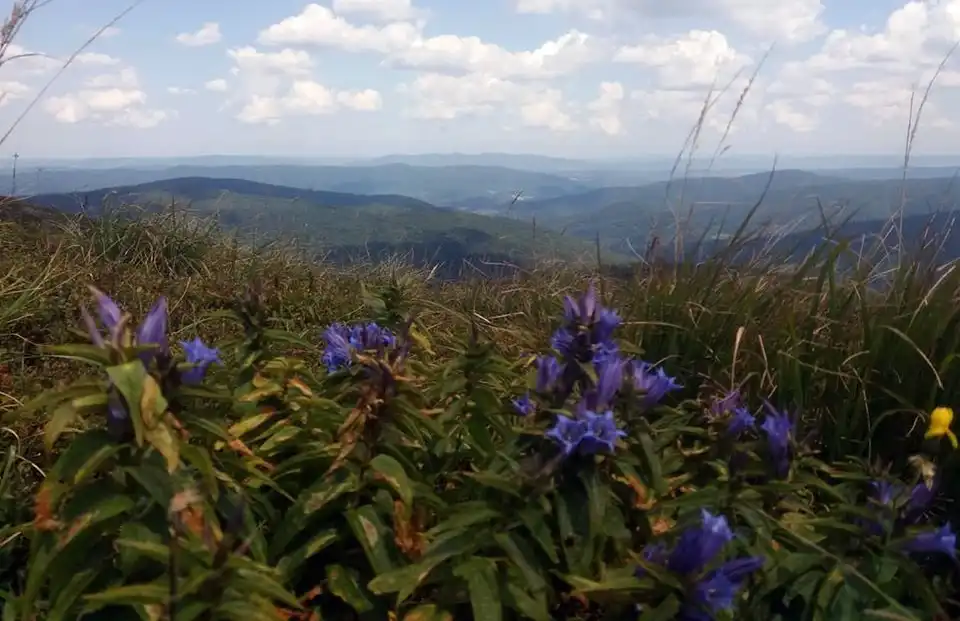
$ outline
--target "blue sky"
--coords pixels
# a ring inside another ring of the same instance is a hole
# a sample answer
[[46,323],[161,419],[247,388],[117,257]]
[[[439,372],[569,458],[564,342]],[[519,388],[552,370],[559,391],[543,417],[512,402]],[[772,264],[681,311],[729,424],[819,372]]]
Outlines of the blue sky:
[[[167,156],[210,154],[369,156],[391,153],[504,151],[590,157],[674,154],[680,148],[708,98],[713,100],[698,139],[701,151],[723,146],[738,154],[896,153],[902,150],[912,91],[923,88],[960,32],[960,0],[601,0],[325,0],[311,4],[297,0],[146,0],[87,49],[53,84],[0,151],[34,157]],[[7,54],[40,53],[0,65],[0,126],[6,129],[75,49],[130,3],[123,0],[56,0],[32,16]],[[960,135],[960,57],[958,53],[941,75],[926,106],[915,146],[917,153],[952,153]]]

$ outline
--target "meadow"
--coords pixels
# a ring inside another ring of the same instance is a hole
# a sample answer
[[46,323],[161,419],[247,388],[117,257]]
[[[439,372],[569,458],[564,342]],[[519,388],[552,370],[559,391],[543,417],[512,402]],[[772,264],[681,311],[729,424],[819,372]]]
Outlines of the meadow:
[[345,268],[310,262],[282,245],[252,250],[181,214],[154,214],[135,219],[48,218],[7,210],[0,232],[0,304],[4,465],[0,482],[0,594],[4,619],[693,619],[951,619],[957,615],[955,455],[949,407],[957,400],[960,280],[954,265],[940,265],[934,254],[852,254],[846,243],[828,243],[788,271],[773,256],[616,270],[556,264],[517,271],[509,278],[442,281],[400,262]]

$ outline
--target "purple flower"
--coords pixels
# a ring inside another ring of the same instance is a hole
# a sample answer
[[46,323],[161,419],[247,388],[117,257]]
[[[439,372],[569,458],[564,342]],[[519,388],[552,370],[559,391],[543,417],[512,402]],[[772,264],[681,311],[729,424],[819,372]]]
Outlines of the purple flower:
[[618,428],[612,411],[608,411],[601,414],[593,411],[587,411],[584,418],[587,426],[587,431],[581,439],[579,448],[583,454],[608,453],[614,453],[616,446],[616,441],[627,434]]
[[326,367],[328,372],[332,373],[352,365],[354,352],[374,352],[381,355],[387,348],[396,347],[396,337],[391,331],[373,322],[348,326],[339,322],[331,324],[322,334],[326,344],[321,360]]
[[618,354],[619,348],[612,340],[613,334],[621,321],[616,312],[599,305],[592,282],[584,294],[578,301],[567,295],[564,302],[563,325],[551,336],[551,345],[566,361],[589,362],[602,362]]
[[[155,302],[136,331],[135,346],[152,346],[146,350],[138,355],[146,366],[156,355],[169,356],[169,347],[167,337],[168,311],[166,298],[162,295]],[[91,287],[97,306],[97,314],[103,327],[107,330],[109,342],[116,342],[124,312],[114,300],[96,288]],[[83,319],[92,342],[98,346],[104,346],[105,342],[96,323],[86,309],[82,309]]]
[[537,368],[536,391],[543,394],[552,392],[556,387],[563,373],[563,365],[558,359],[552,356],[540,356],[536,361]]
[[788,414],[779,412],[770,404],[765,402],[767,414],[761,428],[766,434],[771,457],[778,476],[783,477],[788,474],[790,462],[790,445],[793,432],[793,424]]
[[587,409],[580,405],[579,414],[575,419],[559,414],[555,424],[545,435],[559,444],[564,454],[568,456],[578,451],[583,455],[591,455],[604,452],[611,453],[615,451],[616,441],[620,438],[626,436],[625,432],[618,428],[612,411],[606,411],[601,414]]
[[928,488],[925,482],[921,482],[914,486],[911,491],[904,510],[904,519],[909,523],[916,523],[921,519],[924,513],[932,503],[936,495],[939,481],[935,479]]
[[903,548],[908,552],[921,553],[942,553],[956,559],[956,536],[952,531],[950,525],[947,524],[934,531],[925,532],[914,536],[903,544]]
[[210,364],[222,364],[219,356],[220,354],[219,349],[209,347],[197,336],[193,341],[181,341],[181,344],[184,349],[187,363],[193,366],[181,373],[181,380],[186,384],[196,384],[202,381]]
[[898,483],[882,480],[870,482],[873,489],[873,499],[882,505],[890,507],[903,491],[903,486]]
[[733,410],[727,426],[727,433],[732,436],[736,437],[745,431],[754,427],[756,423],[755,417],[746,409],[742,407],[738,407]]
[[[643,552],[644,559],[651,563],[661,564],[684,579],[689,585],[679,617],[685,621],[713,621],[716,612],[733,609],[735,596],[747,578],[764,565],[764,557],[747,557],[730,560],[711,570],[705,572],[706,568],[721,552],[734,536],[725,517],[721,515],[715,516],[703,508],[701,525],[685,529],[672,552],[667,554],[665,546],[659,543],[646,546]],[[644,575],[643,569],[639,567],[636,572],[637,577]]]
[[529,394],[526,394],[521,397],[513,400],[512,404],[516,413],[522,416],[528,416],[534,413],[536,409],[536,406],[530,398]]
[[[658,565],[665,565],[669,555],[667,545],[663,542],[656,542],[645,545],[641,553],[642,558],[648,563]],[[639,578],[646,576],[646,571],[642,566],[638,566],[635,570],[634,575]]]
[[165,357],[169,355],[169,348],[167,336],[168,310],[166,298],[162,295],[152,307],[138,328],[136,334],[136,342],[138,346],[153,345],[150,351],[141,352],[140,357],[146,366],[158,354]]
[[596,411],[608,408],[612,403],[623,383],[625,364],[619,357],[614,357],[602,363],[595,365],[597,370],[597,379],[596,386],[587,390],[584,396],[584,404],[587,409]]
[[128,437],[133,430],[133,428],[127,408],[121,395],[115,386],[111,383],[108,389],[107,416],[106,419],[108,432],[113,439],[117,441],[121,441]]
[[670,570],[682,575],[689,575],[701,571],[721,551],[723,547],[733,539],[733,534],[729,527],[726,519],[723,515],[715,516],[705,509],[701,510],[702,524],[698,527],[689,528],[684,531],[667,561],[667,566]]
[[586,419],[573,419],[563,415],[558,415],[554,426],[546,432],[545,436],[552,439],[560,446],[563,453],[568,456],[572,454],[579,446],[581,441],[588,431]]
[[681,619],[697,619],[702,618],[713,619],[713,614],[718,612],[732,609],[734,604],[734,598],[742,587],[744,582],[749,575],[761,569],[765,559],[761,557],[745,557],[728,561],[716,569],[709,572],[697,582],[681,613]]
[[672,377],[668,376],[662,367],[655,367],[648,362],[633,360],[630,365],[633,386],[636,391],[643,393],[642,402],[642,407],[646,409],[658,405],[667,394],[683,387]]
[[713,416],[718,417],[731,413],[743,406],[741,399],[741,393],[737,390],[732,390],[720,398],[714,400],[710,407],[710,411]]

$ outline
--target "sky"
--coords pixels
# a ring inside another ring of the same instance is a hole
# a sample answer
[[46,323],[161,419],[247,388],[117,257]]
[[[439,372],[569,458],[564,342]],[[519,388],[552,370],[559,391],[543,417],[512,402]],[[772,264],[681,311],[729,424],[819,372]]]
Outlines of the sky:
[[[960,0],[435,0],[145,0],[83,50],[58,77],[65,60],[128,5],[130,0],[53,0],[26,21],[0,70],[0,131],[10,127],[47,83],[50,87],[0,148],[1,157],[168,157],[213,154],[356,157],[427,152],[512,152],[574,157],[624,157],[677,154],[703,114],[696,151],[744,154],[891,154],[903,152],[911,111],[960,34]],[[960,55],[949,57],[927,98],[914,144],[915,153],[953,154],[960,135]]]

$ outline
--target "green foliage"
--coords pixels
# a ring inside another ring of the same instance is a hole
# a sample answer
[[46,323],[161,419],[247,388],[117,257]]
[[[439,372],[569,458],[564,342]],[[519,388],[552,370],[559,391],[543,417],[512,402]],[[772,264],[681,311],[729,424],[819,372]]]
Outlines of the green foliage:
[[[52,353],[88,364],[92,376],[45,392],[23,410],[48,413],[45,441],[55,463],[34,493],[34,518],[17,527],[27,542],[19,575],[0,587],[4,619],[407,619],[532,619],[698,619],[925,620],[946,618],[949,594],[956,584],[955,538],[934,537],[941,483],[954,458],[933,439],[907,463],[829,458],[810,437],[808,419],[759,407],[762,395],[743,385],[745,403],[718,393],[690,399],[661,367],[639,362],[630,352],[654,349],[633,330],[619,342],[608,334],[619,322],[590,295],[570,303],[552,342],[562,373],[545,376],[545,358],[517,357],[473,322],[466,338],[440,347],[407,292],[416,284],[396,278],[383,288],[360,288],[362,323],[328,328],[321,357],[316,334],[305,336],[272,326],[263,290],[252,286],[231,313],[237,337],[219,342],[218,357],[187,343],[171,351],[146,319],[136,331],[128,316],[97,297],[107,335],[88,325],[93,343],[57,346]],[[6,483],[9,467],[0,471],[0,502]],[[697,607],[713,601],[716,615]]]

